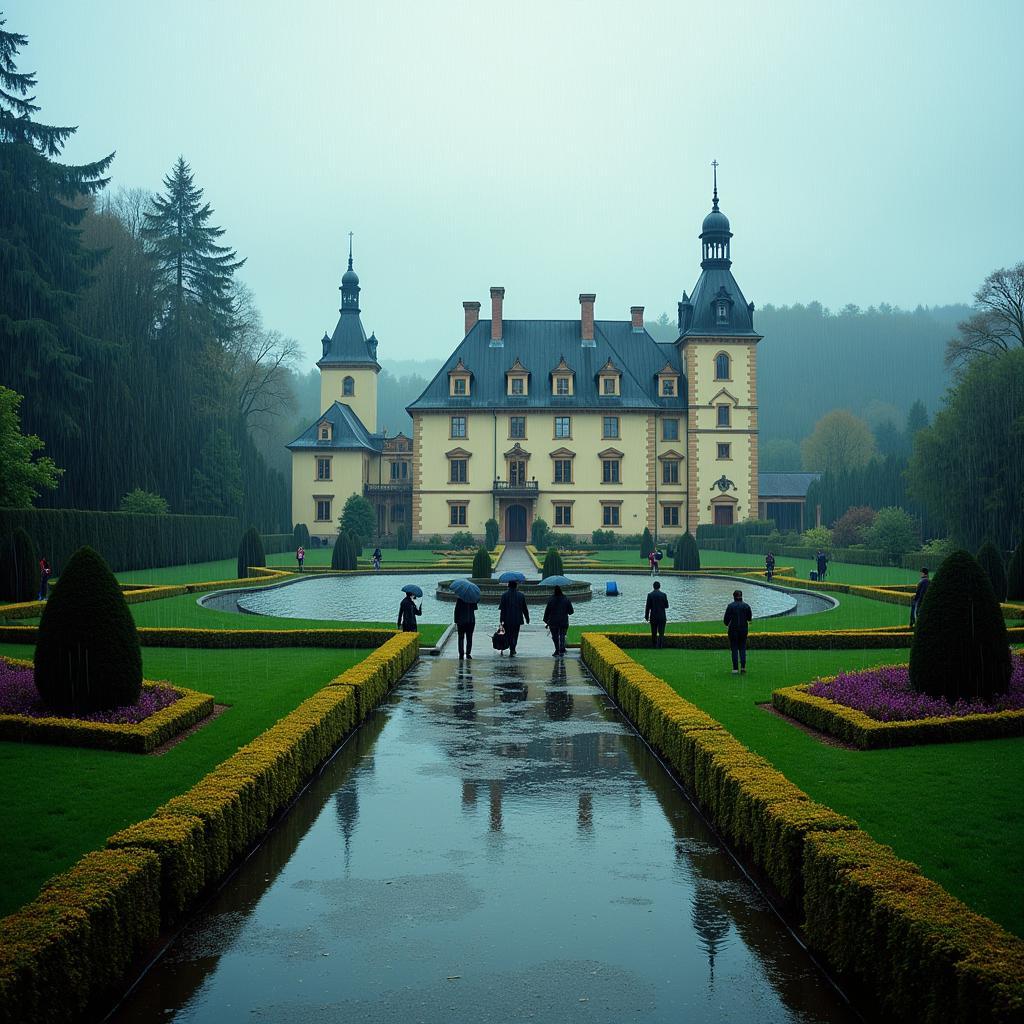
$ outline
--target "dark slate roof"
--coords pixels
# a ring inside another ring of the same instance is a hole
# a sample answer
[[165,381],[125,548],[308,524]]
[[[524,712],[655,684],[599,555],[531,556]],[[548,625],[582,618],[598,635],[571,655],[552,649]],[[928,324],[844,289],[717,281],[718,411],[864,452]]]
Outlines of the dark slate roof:
[[[673,345],[658,344],[646,331],[633,331],[631,321],[595,321],[594,347],[582,347],[580,320],[503,320],[503,346],[491,347],[491,320],[481,320],[473,327],[420,396],[408,407],[409,411],[436,409],[590,409],[601,410],[686,409],[686,390],[678,353]],[[551,394],[550,374],[563,358],[574,373],[574,395],[560,397]],[[530,373],[528,395],[519,397],[506,394],[506,374],[517,358]],[[449,395],[449,373],[461,360],[473,376],[470,397],[456,398]],[[619,396],[604,396],[599,393],[597,375],[609,360],[621,371]],[[668,362],[680,376],[678,396],[662,399],[657,393],[657,374]]]
[[[322,450],[326,451],[343,450],[364,450],[379,454],[383,449],[383,435],[369,433],[356,414],[346,405],[336,401],[294,441],[286,446],[289,450]],[[332,441],[318,441],[318,425],[326,419],[332,426]]]
[[376,358],[376,338],[367,339],[357,310],[343,309],[333,334],[328,340],[325,336],[323,354],[317,365],[321,367],[340,364],[348,364],[378,366]]
[[[685,302],[681,306],[680,330],[683,337],[698,336],[761,337],[754,329],[752,311],[725,261],[708,261],[721,264],[717,266],[707,266],[703,271],[689,299],[693,311],[687,320]],[[718,297],[724,297],[729,305],[729,317],[726,323],[719,323],[715,307]]]
[[799,472],[790,472],[786,473],[760,473],[758,477],[759,483],[759,496],[761,500],[773,497],[806,497],[810,484],[820,478],[821,473]]

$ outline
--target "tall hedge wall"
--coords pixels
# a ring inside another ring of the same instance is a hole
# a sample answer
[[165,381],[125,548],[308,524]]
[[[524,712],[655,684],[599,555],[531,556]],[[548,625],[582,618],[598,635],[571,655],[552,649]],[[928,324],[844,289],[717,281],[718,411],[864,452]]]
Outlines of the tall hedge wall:
[[102,555],[114,572],[230,558],[235,555],[241,528],[238,520],[231,517],[169,515],[145,515],[129,513],[54,509],[0,509],[0,536],[8,536],[18,527],[23,528],[33,540],[39,557],[47,557],[57,576],[75,551],[84,546],[91,547]]

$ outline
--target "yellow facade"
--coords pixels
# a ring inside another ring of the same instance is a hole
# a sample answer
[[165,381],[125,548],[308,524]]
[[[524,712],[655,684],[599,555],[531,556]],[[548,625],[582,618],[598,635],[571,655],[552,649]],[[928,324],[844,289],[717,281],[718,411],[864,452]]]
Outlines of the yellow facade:
[[[338,519],[345,501],[353,493],[362,494],[366,482],[375,476],[378,459],[358,451],[340,451],[306,452],[292,452],[292,523],[306,523],[312,536],[328,539],[332,544],[338,529]],[[327,465],[327,476],[322,475],[324,461]]]
[[343,366],[331,365],[321,368],[321,409],[327,410],[334,401],[339,401],[350,407],[371,434],[377,431],[377,369],[363,365],[347,367]]

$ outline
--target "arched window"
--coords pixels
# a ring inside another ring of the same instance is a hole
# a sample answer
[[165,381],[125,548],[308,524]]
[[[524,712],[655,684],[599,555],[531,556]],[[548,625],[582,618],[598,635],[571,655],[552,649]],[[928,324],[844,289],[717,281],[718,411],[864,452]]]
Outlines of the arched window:
[[343,380],[342,391],[343,397],[350,397],[355,395],[355,383],[354,378],[350,376],[346,376]]
[[723,352],[716,355],[715,360],[715,380],[727,380],[731,379],[730,356]]

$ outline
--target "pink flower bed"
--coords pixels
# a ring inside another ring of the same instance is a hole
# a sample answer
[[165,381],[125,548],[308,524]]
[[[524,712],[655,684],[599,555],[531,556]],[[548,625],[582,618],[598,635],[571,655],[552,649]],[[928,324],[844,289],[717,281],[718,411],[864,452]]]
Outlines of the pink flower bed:
[[71,718],[79,721],[112,724],[138,724],[156,712],[164,709],[180,699],[181,693],[168,687],[147,687],[143,689],[139,700],[136,704],[87,714],[56,710],[43,704],[35,687],[33,669],[10,665],[6,660],[0,659],[0,714],[12,714],[38,718],[54,717]]
[[911,688],[907,666],[887,666],[855,672],[841,673],[832,679],[815,681],[808,689],[809,694],[825,698],[862,712],[879,722],[904,721],[933,717],[957,717],[1008,710],[1024,710],[1024,655],[1012,654],[1013,669],[1009,689],[992,704],[961,702],[953,704],[944,699],[917,693]]

